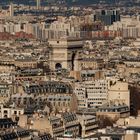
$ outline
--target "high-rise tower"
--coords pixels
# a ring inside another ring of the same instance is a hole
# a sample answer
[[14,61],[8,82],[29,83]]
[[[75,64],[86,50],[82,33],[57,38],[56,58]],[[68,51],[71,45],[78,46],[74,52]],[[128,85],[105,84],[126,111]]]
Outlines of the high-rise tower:
[[14,6],[12,2],[11,2],[9,7],[10,17],[13,17],[14,15]]
[[36,0],[36,5],[37,3],[36,7],[37,5],[37,9],[40,9],[41,4],[41,0]]

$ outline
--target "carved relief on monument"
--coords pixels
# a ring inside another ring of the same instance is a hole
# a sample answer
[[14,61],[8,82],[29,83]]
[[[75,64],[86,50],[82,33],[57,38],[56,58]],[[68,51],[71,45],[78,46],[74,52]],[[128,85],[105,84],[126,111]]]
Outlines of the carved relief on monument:
[[53,56],[55,58],[64,58],[65,57],[65,53],[54,53]]

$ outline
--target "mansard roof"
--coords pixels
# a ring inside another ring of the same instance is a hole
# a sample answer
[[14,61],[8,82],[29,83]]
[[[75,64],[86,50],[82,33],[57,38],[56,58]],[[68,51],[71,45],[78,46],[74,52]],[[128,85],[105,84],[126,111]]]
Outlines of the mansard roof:
[[24,90],[27,94],[38,93],[38,94],[43,93],[61,93],[66,94],[64,93],[69,94],[73,93],[72,92],[72,88],[70,84],[62,82],[56,81],[46,81],[48,82],[43,82],[35,84],[31,84],[24,86]]

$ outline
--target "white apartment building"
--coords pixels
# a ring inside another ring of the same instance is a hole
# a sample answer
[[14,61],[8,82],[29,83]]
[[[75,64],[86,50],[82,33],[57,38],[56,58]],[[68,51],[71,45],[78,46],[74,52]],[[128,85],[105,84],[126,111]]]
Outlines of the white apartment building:
[[77,97],[78,101],[78,107],[79,109],[84,108],[96,108],[103,105],[103,104],[107,102],[108,96],[108,81],[106,80],[96,80],[94,81],[88,81],[76,83],[75,88],[75,93]]
[[77,97],[78,103],[78,109],[89,108],[96,108],[101,106],[106,103],[110,101],[120,101],[124,103],[129,107],[130,107],[130,92],[128,88],[128,84],[127,82],[108,79],[109,80],[99,80],[89,81],[79,82],[75,84],[75,93]]
[[15,23],[16,22],[9,22],[1,23],[0,26],[0,32],[7,32],[11,34],[15,34],[17,32],[23,31],[23,32],[34,35],[34,37],[42,39],[44,39],[44,40],[49,38],[51,39],[62,38],[67,36],[72,37],[80,37],[80,30],[79,21],[76,22],[76,18],[72,24],[71,21],[67,19],[60,20],[60,19],[57,21],[55,21],[50,24],[46,24],[45,22],[39,23],[30,23],[27,21],[23,21],[25,22],[20,21]]
[[14,74],[8,73],[9,72],[5,73],[7,72],[3,73],[0,73],[0,81],[7,83],[10,83],[8,84],[12,83],[12,82],[15,78]]
[[71,30],[71,26],[69,22],[68,23],[64,22],[56,21],[52,23],[50,27],[50,29],[60,31],[69,30],[70,31]]
[[76,24],[72,25],[73,24],[69,22],[71,21],[63,20],[65,21],[56,21],[52,23],[48,29],[47,29],[50,35],[49,34],[49,38],[59,38],[68,36],[71,37],[80,37],[80,29],[78,25],[80,24],[74,25]]
[[0,118],[11,118],[13,116],[19,116],[24,114],[24,109],[12,107],[4,107],[4,105],[2,104],[0,104]]
[[18,32],[22,31],[21,27],[21,23],[17,23],[7,22],[4,24],[0,24],[0,32],[7,32],[13,34],[16,32]]
[[4,32],[4,24],[0,24],[0,32]]
[[96,116],[92,115],[85,115],[87,116],[83,115],[78,115],[80,116],[77,116],[80,123],[82,130],[81,131],[82,135],[81,133],[82,137],[83,138],[92,137],[94,135],[98,128],[98,124],[97,121]]

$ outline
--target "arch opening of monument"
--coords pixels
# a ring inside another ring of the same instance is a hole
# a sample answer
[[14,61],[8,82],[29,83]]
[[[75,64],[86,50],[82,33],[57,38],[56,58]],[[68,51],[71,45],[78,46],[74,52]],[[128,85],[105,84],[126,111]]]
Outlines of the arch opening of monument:
[[56,63],[55,66],[56,71],[57,70],[62,69],[62,65],[60,63]]
[[76,54],[75,51],[72,55],[72,60],[71,58],[72,66],[71,70],[73,71],[75,68],[75,62]]

